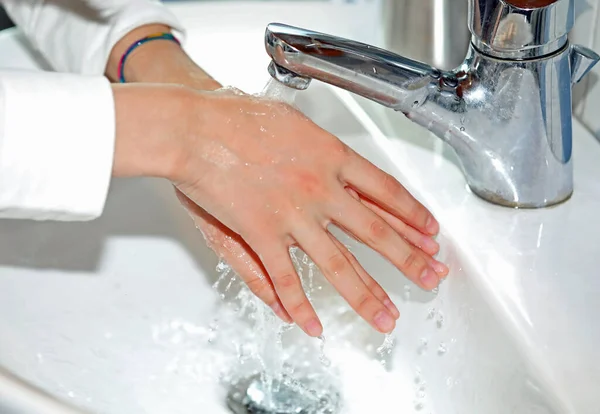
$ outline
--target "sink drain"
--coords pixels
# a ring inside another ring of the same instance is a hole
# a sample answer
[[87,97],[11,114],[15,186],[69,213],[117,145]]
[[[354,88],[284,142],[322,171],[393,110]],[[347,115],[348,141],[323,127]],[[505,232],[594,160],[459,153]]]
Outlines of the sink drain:
[[305,378],[299,380],[286,378],[281,381],[274,382],[270,390],[265,390],[265,385],[258,375],[243,380],[234,385],[229,392],[227,398],[227,404],[234,414],[338,414],[341,407],[341,396],[337,390],[321,382]]

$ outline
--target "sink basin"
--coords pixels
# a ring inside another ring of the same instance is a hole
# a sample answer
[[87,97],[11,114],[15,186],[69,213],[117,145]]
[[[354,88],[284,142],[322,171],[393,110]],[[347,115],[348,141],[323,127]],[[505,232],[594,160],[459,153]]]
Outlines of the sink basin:
[[[394,335],[396,345],[389,355],[378,355],[376,349],[385,340],[349,311],[326,285],[315,298],[316,308],[325,319],[326,355],[338,372],[345,414],[388,412],[442,414],[596,414],[600,401],[600,367],[599,363],[600,330],[594,316],[600,312],[597,243],[600,226],[596,216],[600,208],[600,148],[588,132],[575,122],[575,197],[553,209],[521,211],[490,205],[471,194],[449,148],[398,114],[317,82],[298,96],[297,106],[316,122],[401,181],[436,214],[442,225],[440,258],[451,266],[451,274],[436,292],[422,292],[374,252],[344,237],[343,241],[399,305],[402,316]],[[212,287],[219,277],[216,258],[207,248],[166,182],[148,179],[114,180],[104,216],[91,223],[40,223],[0,220],[0,366],[82,412],[112,414],[228,413],[225,403],[227,390],[219,384],[222,372],[239,365],[234,344],[249,327],[229,316],[229,308]],[[266,23],[278,20],[348,36],[352,25],[327,22],[328,14],[348,12],[343,7],[315,15],[313,6],[278,3],[260,6],[238,3],[228,25],[213,18],[232,9],[228,4],[172,5],[190,31],[187,48],[194,58],[224,84],[233,84],[249,92],[259,92],[268,79],[262,36]],[[37,68],[44,64],[31,52],[15,30],[0,35],[5,66]],[[28,413],[25,403],[8,399],[11,390],[0,383],[0,413]],[[235,54],[223,54],[223,45],[239,43]]]

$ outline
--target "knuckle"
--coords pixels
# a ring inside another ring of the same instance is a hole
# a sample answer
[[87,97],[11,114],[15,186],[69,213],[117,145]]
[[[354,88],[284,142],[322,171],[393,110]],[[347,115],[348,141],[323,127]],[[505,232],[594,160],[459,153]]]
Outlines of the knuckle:
[[406,255],[402,261],[401,266],[403,270],[409,270],[416,266],[419,262],[416,252],[412,249],[411,250],[407,255]]
[[356,312],[360,314],[364,314],[367,310],[371,308],[373,303],[375,300],[373,296],[366,293],[364,293],[357,299],[355,307]]
[[246,280],[246,284],[253,294],[254,294],[258,297],[266,301],[271,298],[269,296],[270,287],[266,281],[262,279],[258,278],[254,278],[247,281]]
[[291,306],[289,310],[290,314],[296,315],[307,314],[312,313],[312,307],[308,300],[306,299],[296,304]]
[[389,234],[388,228],[384,222],[378,219],[374,219],[370,224],[368,228],[369,228],[369,239],[373,242],[384,240],[388,238]]
[[287,289],[295,287],[299,285],[299,283],[297,275],[290,273],[285,273],[275,278],[277,285],[284,289]]
[[340,252],[334,254],[328,258],[326,263],[327,269],[331,274],[337,276],[344,273],[348,269],[349,263],[345,256]]

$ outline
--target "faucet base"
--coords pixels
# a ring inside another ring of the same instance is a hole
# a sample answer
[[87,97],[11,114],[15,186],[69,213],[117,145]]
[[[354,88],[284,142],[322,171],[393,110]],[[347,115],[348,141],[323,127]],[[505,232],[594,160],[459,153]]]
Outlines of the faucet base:
[[510,201],[503,198],[494,193],[476,190],[472,187],[469,187],[472,192],[481,199],[490,203],[503,207],[518,209],[538,209],[555,207],[568,201],[573,196],[573,190],[565,196],[557,199],[549,200],[545,200],[539,203],[529,203]]
[[258,375],[242,380],[233,386],[227,397],[228,408],[235,414],[339,414],[341,407],[341,396],[339,392],[327,384],[317,383],[307,378],[281,381],[275,380],[268,391],[264,383]]

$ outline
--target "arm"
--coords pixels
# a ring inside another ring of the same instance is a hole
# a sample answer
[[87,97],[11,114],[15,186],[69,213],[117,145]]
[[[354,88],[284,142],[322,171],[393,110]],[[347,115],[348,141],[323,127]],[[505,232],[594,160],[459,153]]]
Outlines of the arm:
[[[292,320],[313,337],[320,335],[322,330],[319,320],[304,292],[289,256],[289,246],[300,245],[339,292],[364,319],[381,332],[391,332],[399,314],[384,291],[340,242],[328,232],[328,225],[334,223],[379,252],[422,288],[432,289],[449,270],[430,256],[439,249],[432,237],[440,228],[432,215],[394,179],[380,170],[291,107],[274,101],[223,92],[198,92],[184,87],[141,84],[137,85],[114,85],[116,143],[113,175],[156,176],[168,179],[186,196],[184,200],[201,209],[245,243],[260,269],[247,283],[268,303],[285,319]],[[219,86],[190,60],[179,47],[161,42],[151,42],[131,56],[126,68],[126,76],[130,82],[162,82],[183,84],[198,89],[213,89]],[[130,31],[107,52],[108,64],[101,65],[108,76],[114,78],[121,51],[142,34]],[[136,30],[152,32],[156,29],[145,25]],[[113,0],[110,4],[124,4]]]
[[[115,99],[108,81],[100,75],[108,68],[107,61],[119,40],[129,42],[130,37],[139,35],[139,26],[155,22],[177,27],[176,19],[159,3],[142,0],[125,1],[103,0],[69,3],[73,8],[64,8],[65,2],[33,0],[6,0],[2,2],[11,16],[33,43],[57,69],[99,75],[85,77],[66,74],[35,72],[0,72],[0,217],[13,218],[68,220],[88,220],[98,217],[103,209],[110,181],[115,145]],[[142,26],[155,31],[156,27]]]

